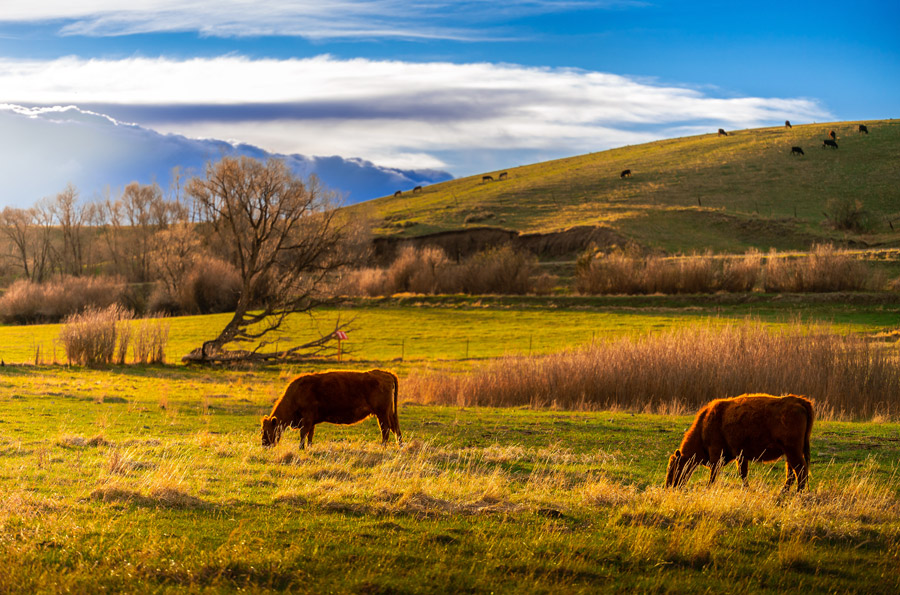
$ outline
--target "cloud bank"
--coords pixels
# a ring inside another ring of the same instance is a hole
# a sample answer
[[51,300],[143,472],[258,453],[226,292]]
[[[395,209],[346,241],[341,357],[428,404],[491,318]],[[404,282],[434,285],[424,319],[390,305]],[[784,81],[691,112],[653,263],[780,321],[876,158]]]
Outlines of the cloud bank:
[[[76,2],[56,0],[43,0],[39,2],[17,2],[5,7],[0,22],[15,23],[51,22],[59,24],[59,33],[63,35],[114,36],[147,33],[196,31],[208,36],[233,37],[278,35],[304,37],[310,39],[347,39],[370,38],[472,40],[498,41],[503,38],[504,24],[512,18],[572,10],[599,9],[644,3],[625,0],[507,0],[500,4],[474,0],[419,0],[413,3],[402,0],[282,0],[278,2],[262,2],[245,0],[131,0],[126,3],[116,0],[87,0]],[[451,27],[440,23],[455,23]]]
[[[107,187],[113,193],[131,182],[158,183],[165,188],[169,184],[173,166],[179,166],[183,173],[202,174],[206,162],[227,155],[245,155],[263,160],[274,155],[257,147],[244,144],[237,145],[217,140],[187,138],[181,135],[163,134],[137,125],[121,123],[105,115],[72,107],[30,108],[0,103],[0,180],[0,205],[30,206],[43,197],[55,195],[69,183],[75,184],[85,199],[100,198]],[[363,160],[338,157],[314,157],[293,154],[279,155],[297,174],[305,177],[314,172],[329,187],[343,195],[346,203],[352,203],[451,178],[445,171],[405,170],[380,167]]]
[[0,86],[10,103],[35,106],[75,105],[160,132],[195,138],[213,138],[254,145],[276,153],[357,157],[385,167],[445,169],[459,176],[685,134],[777,124],[787,119],[798,122],[825,120],[830,114],[815,100],[804,98],[716,97],[711,91],[670,85],[620,75],[563,68],[537,68],[509,64],[343,60],[326,55],[303,59],[253,59],[233,55],[183,60],[138,57],[118,60],[68,58],[46,61],[0,60]]

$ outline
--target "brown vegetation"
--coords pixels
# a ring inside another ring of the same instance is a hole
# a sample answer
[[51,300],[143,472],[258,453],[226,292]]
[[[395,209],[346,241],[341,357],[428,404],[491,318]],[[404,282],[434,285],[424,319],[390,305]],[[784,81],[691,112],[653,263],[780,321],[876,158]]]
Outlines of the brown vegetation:
[[406,292],[422,294],[465,293],[477,295],[492,294],[520,295],[547,292],[553,280],[538,273],[537,259],[529,253],[515,250],[507,244],[478,253],[458,263],[451,261],[440,248],[429,246],[417,248],[411,246],[403,247],[392,264],[385,268],[376,267],[347,272],[333,290],[340,295],[385,296]]
[[117,277],[73,277],[67,276],[55,281],[38,283],[25,279],[21,279],[13,283],[0,298],[0,315],[4,322],[19,324],[56,322],[66,317],[83,311],[89,308],[104,309],[123,300],[126,288],[124,279]]
[[900,372],[893,354],[855,335],[836,335],[822,328],[797,324],[782,330],[772,330],[756,324],[709,325],[650,335],[614,339],[593,344],[580,349],[547,356],[511,356],[487,363],[466,374],[426,373],[411,375],[404,385],[408,396],[422,402],[468,406],[525,406],[599,410],[624,410],[665,413],[686,413],[716,398],[753,392],[805,394],[816,400],[818,417],[834,419],[888,417],[900,415]]
[[646,256],[618,250],[609,253],[593,250],[582,255],[577,264],[576,275],[576,290],[584,294],[680,294],[725,292],[744,292],[760,289],[770,292],[830,292],[880,289],[884,284],[881,277],[872,273],[868,265],[848,252],[829,245],[817,245],[808,254],[797,256],[780,255],[772,250],[765,259],[755,249],[740,257],[717,257],[709,253],[684,257]]

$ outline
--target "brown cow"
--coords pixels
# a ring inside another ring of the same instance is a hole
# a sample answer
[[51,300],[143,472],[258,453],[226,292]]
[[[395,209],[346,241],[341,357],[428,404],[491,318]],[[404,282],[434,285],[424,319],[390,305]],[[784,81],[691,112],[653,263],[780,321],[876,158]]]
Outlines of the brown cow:
[[503,172],[499,174],[498,180],[505,180],[508,178],[508,174],[507,172]]
[[862,124],[861,123],[858,127],[858,133],[863,133],[868,134],[868,129],[866,125]]
[[630,169],[624,169],[620,174],[620,178],[624,178],[633,176],[632,175],[632,173]]
[[420,185],[415,187],[414,187],[412,191],[414,194],[418,193],[422,191],[422,186]]
[[482,178],[482,183],[490,181],[494,181],[494,180],[493,176],[489,175],[484,175]]
[[830,136],[832,140],[836,140],[836,134],[834,130],[832,130],[829,132],[829,136]]
[[792,128],[792,126],[789,120],[786,120],[785,123],[785,127],[788,128]]
[[402,191],[401,190],[397,190],[393,195],[395,197],[401,196],[402,195]]
[[402,447],[402,441],[397,412],[398,377],[394,374],[383,370],[371,370],[366,372],[346,371],[334,371],[301,375],[291,382],[283,395],[275,404],[270,415],[262,418],[262,446],[277,444],[285,428],[300,428],[300,448],[312,443],[314,428],[317,423],[353,424],[361,421],[374,414],[377,418],[382,432],[382,445],[386,444],[391,431],[396,435],[398,442]]
[[720,128],[718,130],[718,135],[721,136],[728,136],[728,134],[724,129]]
[[669,459],[666,476],[666,487],[676,487],[686,484],[696,467],[702,465],[710,468],[709,486],[713,483],[720,468],[734,459],[738,464],[742,480],[746,487],[749,461],[771,462],[786,456],[787,478],[782,491],[788,491],[796,476],[799,492],[806,488],[810,466],[810,436],[814,419],[813,402],[805,398],[793,395],[778,397],[762,394],[747,394],[735,398],[714,400],[700,410],[677,450]]

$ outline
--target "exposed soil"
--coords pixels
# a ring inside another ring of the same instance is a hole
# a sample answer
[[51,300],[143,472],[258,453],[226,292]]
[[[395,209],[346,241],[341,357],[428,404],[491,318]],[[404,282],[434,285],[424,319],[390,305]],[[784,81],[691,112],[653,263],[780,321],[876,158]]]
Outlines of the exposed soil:
[[542,258],[575,257],[593,244],[600,248],[626,244],[627,238],[614,229],[601,226],[578,226],[563,231],[551,233],[531,233],[521,234],[515,231],[486,227],[472,228],[442,232],[410,238],[378,237],[373,240],[374,258],[379,265],[391,262],[399,250],[406,246],[423,247],[430,246],[442,248],[449,257],[456,259],[461,259],[489,248],[510,245],[517,250],[526,250]]

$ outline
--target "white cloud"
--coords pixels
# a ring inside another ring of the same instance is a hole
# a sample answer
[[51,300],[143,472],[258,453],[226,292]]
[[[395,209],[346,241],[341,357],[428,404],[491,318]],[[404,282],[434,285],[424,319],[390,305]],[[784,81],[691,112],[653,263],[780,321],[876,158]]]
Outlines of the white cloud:
[[821,121],[830,115],[817,101],[802,98],[714,97],[703,91],[605,73],[484,63],[464,64],[334,59],[328,55],[305,59],[252,59],[236,56],[182,60],[139,58],[116,60],[65,58],[49,61],[0,60],[0,86],[7,102],[34,105],[77,105],[162,132],[248,143],[276,152],[359,157],[384,165],[447,167],[456,174],[478,173],[494,162],[500,167],[528,162],[532,158],[558,157],[673,136],[686,129],[746,128],[790,121]]
[[[3,6],[0,22],[26,22],[59,21],[61,34],[102,36],[174,31],[195,31],[219,37],[236,36],[286,35],[316,39],[333,38],[421,38],[497,40],[497,30],[502,31],[511,17],[568,10],[644,4],[625,0],[505,0],[502,4],[480,0],[419,0],[415,2],[400,0],[285,0],[278,2],[251,0],[98,0],[44,0],[33,2],[13,2]],[[441,22],[453,22],[454,26],[434,25]]]

